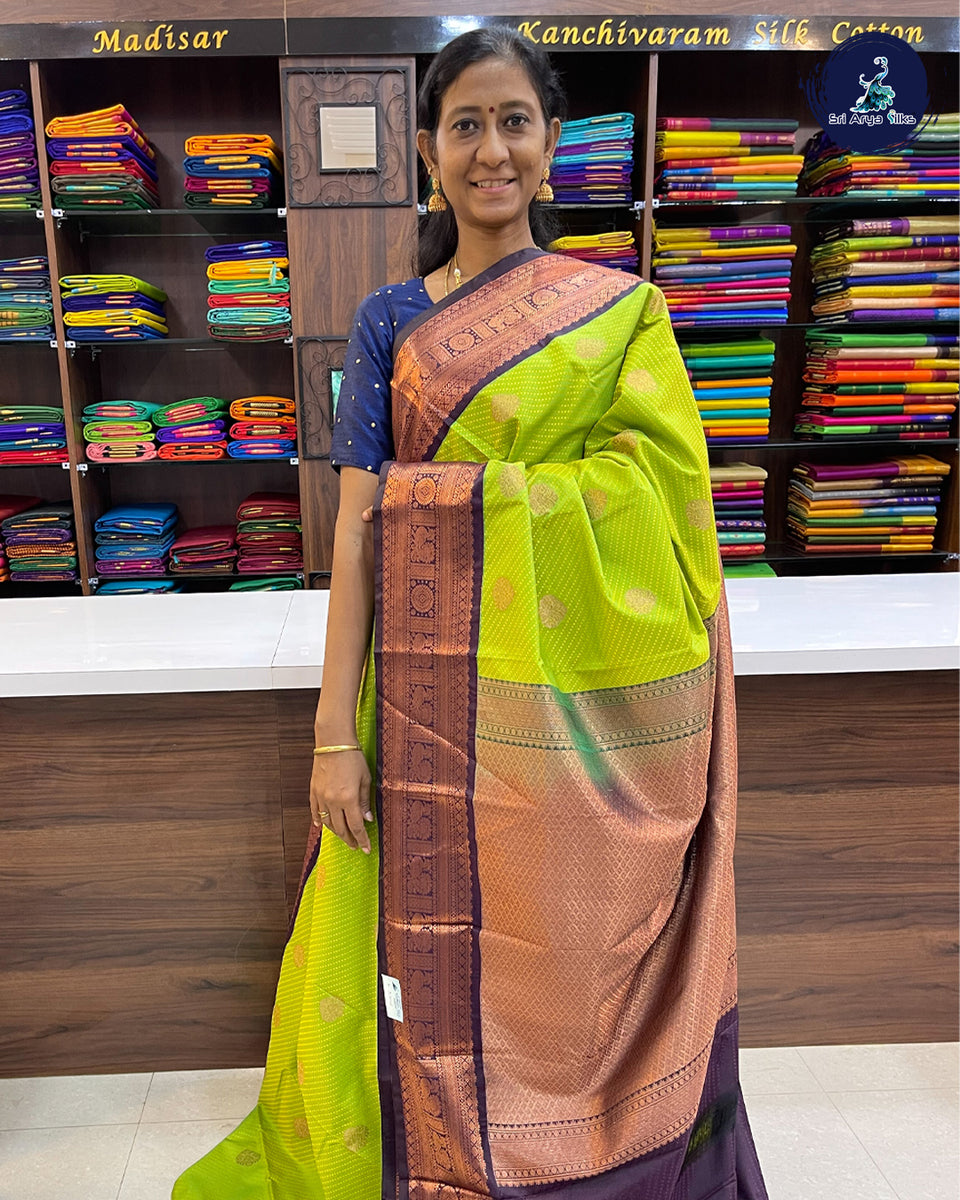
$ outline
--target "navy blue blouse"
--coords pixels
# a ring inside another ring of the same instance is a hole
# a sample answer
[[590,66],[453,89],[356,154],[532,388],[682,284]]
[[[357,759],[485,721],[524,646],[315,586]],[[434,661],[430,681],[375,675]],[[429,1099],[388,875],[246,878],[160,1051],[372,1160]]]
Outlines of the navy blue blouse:
[[378,473],[383,462],[393,459],[395,452],[392,432],[390,383],[393,371],[393,351],[396,334],[411,320],[433,304],[424,287],[422,278],[413,278],[404,282],[383,287],[368,295],[360,304],[346,354],[337,407],[331,449],[331,465],[338,471],[345,465]]

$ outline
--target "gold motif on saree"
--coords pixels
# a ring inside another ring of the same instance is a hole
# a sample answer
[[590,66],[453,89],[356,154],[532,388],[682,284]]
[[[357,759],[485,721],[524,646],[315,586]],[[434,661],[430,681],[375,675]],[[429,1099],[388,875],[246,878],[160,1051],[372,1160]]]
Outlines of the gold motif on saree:
[[582,337],[577,342],[574,349],[577,357],[584,360],[589,360],[594,359],[602,355],[607,347],[607,343],[604,339],[596,337]]
[[501,611],[505,611],[510,605],[515,597],[515,589],[510,579],[505,576],[501,576],[493,583],[493,596],[496,607]]
[[686,504],[685,511],[688,522],[694,528],[702,530],[709,530],[713,521],[713,511],[711,502],[705,499],[693,499]]
[[528,500],[532,512],[536,515],[544,515],[550,512],[556,504],[559,498],[557,491],[547,483],[541,481],[532,485],[528,494]]
[[540,598],[538,609],[540,621],[543,626],[551,629],[560,625],[567,615],[567,607],[556,595],[548,594]]
[[369,1140],[369,1129],[365,1126],[361,1125],[346,1129],[343,1134],[343,1140],[347,1149],[353,1153],[357,1153],[365,1147]]
[[627,591],[624,598],[627,605],[634,612],[645,615],[653,611],[657,602],[655,594],[647,588],[634,588]]
[[344,1001],[337,997],[329,996],[323,998],[318,1005],[318,1010],[322,1020],[328,1023],[332,1023],[338,1020],[342,1016],[345,1009]]
[[583,493],[583,497],[584,503],[587,513],[591,520],[595,520],[602,516],[607,504],[608,498],[606,492],[598,488],[590,488]]
[[526,477],[523,468],[517,464],[506,463],[499,473],[498,484],[500,491],[505,498],[511,498],[525,489],[526,485]]
[[493,420],[499,423],[507,421],[515,416],[520,406],[520,397],[514,394],[506,393],[500,393],[490,396],[491,414]]

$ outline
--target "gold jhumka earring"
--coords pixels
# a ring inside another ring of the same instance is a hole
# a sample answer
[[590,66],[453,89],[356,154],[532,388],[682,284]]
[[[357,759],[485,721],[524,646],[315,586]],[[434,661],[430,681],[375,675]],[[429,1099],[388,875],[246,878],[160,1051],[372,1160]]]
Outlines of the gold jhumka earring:
[[542,180],[535,194],[535,200],[541,203],[549,203],[554,201],[554,192],[548,181],[550,173],[550,164],[548,163],[543,170]]
[[449,206],[447,201],[441,190],[440,183],[436,176],[431,175],[432,193],[429,198],[427,206],[428,212],[433,213],[438,213],[447,211]]

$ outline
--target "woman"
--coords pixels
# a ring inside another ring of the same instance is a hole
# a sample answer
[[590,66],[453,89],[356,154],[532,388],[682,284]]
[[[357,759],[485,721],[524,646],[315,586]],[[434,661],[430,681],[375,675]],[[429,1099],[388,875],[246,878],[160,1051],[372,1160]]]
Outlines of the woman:
[[543,52],[507,29],[465,33],[436,57],[421,88],[418,146],[432,176],[435,214],[421,243],[421,277],[380,289],[361,304],[345,367],[332,455],[342,482],[311,804],[320,844],[313,848],[283,965],[261,1103],[240,1128],[177,1183],[175,1200],[561,1197],[567,1200],[760,1200],[766,1196],[738,1088],[732,862],[736,769],[730,652],[703,434],[660,291],[629,276],[542,252],[530,228],[560,130],[561,94]]

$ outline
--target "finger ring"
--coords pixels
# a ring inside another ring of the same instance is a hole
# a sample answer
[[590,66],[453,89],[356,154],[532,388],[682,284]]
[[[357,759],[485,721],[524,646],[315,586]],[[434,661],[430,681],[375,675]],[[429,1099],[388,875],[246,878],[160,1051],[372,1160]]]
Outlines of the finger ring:
[[322,820],[329,817],[329,812],[325,811],[320,811],[318,814],[319,818]]

